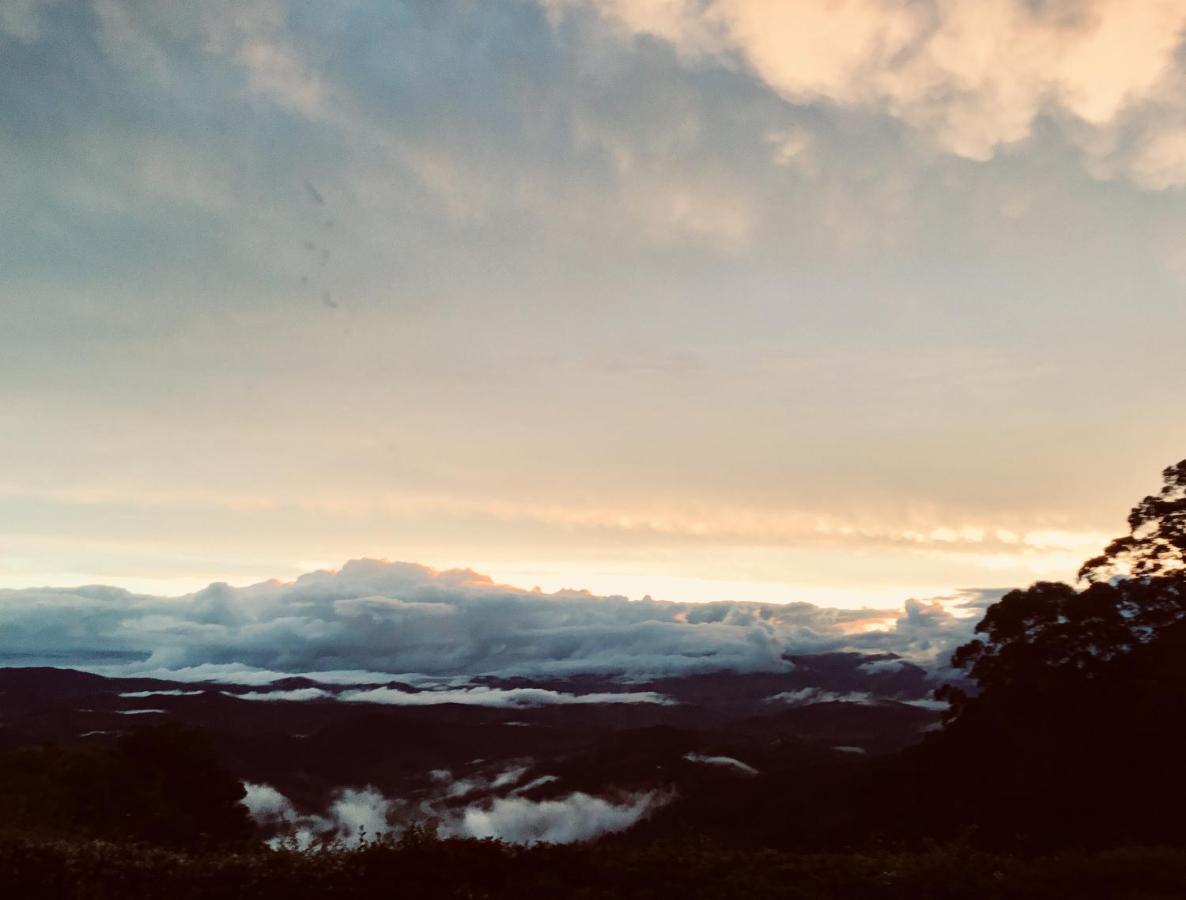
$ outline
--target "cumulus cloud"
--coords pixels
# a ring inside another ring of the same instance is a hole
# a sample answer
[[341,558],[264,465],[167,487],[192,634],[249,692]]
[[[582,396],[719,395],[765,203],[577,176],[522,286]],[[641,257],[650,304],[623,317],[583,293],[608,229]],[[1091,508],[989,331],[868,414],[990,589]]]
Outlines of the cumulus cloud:
[[[824,609],[809,604],[677,603],[564,591],[549,594],[500,585],[470,570],[438,571],[412,564],[357,559],[337,571],[316,571],[288,584],[274,581],[238,588],[221,583],[179,598],[139,595],[108,587],[0,591],[0,662],[13,666],[50,662],[103,672],[263,685],[290,674],[312,674],[325,684],[353,685],[340,699],[413,705],[461,702],[510,707],[566,703],[663,703],[664,697],[640,691],[576,695],[543,689],[474,687],[469,680],[478,675],[545,677],[599,674],[626,680],[721,671],[789,672],[791,654],[851,649],[892,653],[925,666],[942,665],[951,649],[969,638],[973,619],[958,614],[958,601],[908,602],[905,611]],[[244,699],[317,699],[319,689],[305,686],[285,694],[265,693]],[[418,692],[396,690],[385,684],[395,679],[431,689]]]
[[131,594],[115,588],[37,589],[0,591],[0,656],[11,664],[40,657],[127,673],[180,673],[194,680],[212,676],[241,682],[257,669],[262,684],[281,673],[325,672],[347,684],[355,673],[426,673],[431,676],[515,675],[558,676],[588,673],[635,677],[718,671],[789,671],[788,654],[849,648],[893,652],[914,662],[934,663],[971,633],[971,621],[938,602],[909,601],[904,615],[885,610],[829,610],[802,603],[779,606],[748,603],[681,604],[565,591],[547,594],[500,585],[471,571],[439,572],[413,564],[360,560],[346,564],[339,572],[315,572],[290,583],[268,582],[238,589],[221,583],[179,599]]
[[[1186,21],[1186,7],[1178,0],[1062,0],[1037,4],[1023,0],[955,0],[910,2],[863,0],[827,3],[805,0],[771,3],[761,0],[544,0],[555,17],[577,7],[592,7],[630,34],[648,34],[670,42],[686,60],[710,58],[751,72],[793,103],[823,102],[884,113],[928,134],[945,150],[971,159],[988,159],[1002,146],[1029,137],[1040,117],[1052,114],[1089,129],[1106,130],[1122,123],[1125,116],[1174,96],[1180,71],[1176,59]],[[1167,183],[1166,165],[1175,173],[1186,170],[1169,132],[1151,137],[1151,147],[1136,155],[1135,177],[1152,185]]]

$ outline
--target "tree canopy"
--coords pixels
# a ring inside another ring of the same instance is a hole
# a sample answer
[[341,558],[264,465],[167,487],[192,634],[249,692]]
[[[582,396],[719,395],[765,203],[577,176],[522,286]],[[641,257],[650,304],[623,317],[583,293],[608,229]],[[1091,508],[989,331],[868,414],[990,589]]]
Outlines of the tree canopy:
[[[1137,657],[1153,656],[1158,642],[1175,639],[1186,616],[1186,460],[1164,470],[1161,492],[1145,497],[1128,516],[1130,533],[1111,542],[1101,555],[1085,562],[1079,573],[1086,585],[1081,591],[1064,583],[1040,582],[1028,588],[1011,591],[989,609],[976,628],[978,638],[956,650],[951,663],[968,672],[978,689],[977,703],[982,707],[1022,692],[1028,696],[1082,688],[1086,683],[1104,678],[1120,679],[1133,672]],[[946,688],[942,695],[952,703],[951,719],[957,719],[970,708],[971,698],[958,688]]]
[[1081,578],[1095,583],[1116,576],[1142,578],[1182,575],[1186,566],[1186,459],[1163,470],[1163,485],[1160,492],[1146,497],[1134,507],[1128,518],[1130,533],[1111,542],[1101,555],[1085,562],[1078,573]]
[[974,692],[955,686],[942,687],[937,695],[950,702],[946,730],[935,743],[936,761],[977,773],[979,792],[966,808],[974,822],[993,822],[1000,830],[1024,826],[1050,837],[1060,831],[1078,838],[1171,839],[1186,834],[1178,812],[1186,802],[1186,790],[1179,776],[1181,748],[1186,741],[1186,460],[1165,470],[1162,490],[1140,501],[1128,518],[1129,534],[1111,542],[1101,555],[1083,564],[1080,586],[1045,581],[1009,593],[988,609],[976,629],[977,637],[953,653],[953,667],[964,670],[975,685]]
[[254,829],[240,801],[246,792],[238,779],[220,765],[204,733],[171,722],[128,733],[109,746],[49,746],[19,749],[0,754],[0,831],[53,836],[138,840],[177,846],[195,847],[239,843],[250,838]]

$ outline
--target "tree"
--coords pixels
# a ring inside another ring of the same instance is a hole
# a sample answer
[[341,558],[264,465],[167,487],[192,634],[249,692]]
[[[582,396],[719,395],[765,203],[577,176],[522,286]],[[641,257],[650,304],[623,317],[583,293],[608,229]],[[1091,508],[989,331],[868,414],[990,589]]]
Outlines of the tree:
[[112,758],[110,779],[118,788],[122,814],[117,829],[131,837],[156,843],[189,846],[240,842],[250,837],[253,829],[245,808],[240,803],[246,792],[239,780],[222,766],[204,732],[176,723],[167,723],[135,731],[120,738]]
[[246,842],[254,830],[241,800],[245,793],[238,779],[221,766],[203,732],[169,723],[132,732],[108,747],[79,746],[26,748],[0,754],[0,832],[71,837],[83,836],[189,847],[205,847]]
[[[1164,470],[1162,491],[1143,499],[1128,516],[1130,534],[1112,541],[1101,555],[1086,562],[1078,574],[1088,583],[1083,591],[1062,583],[1040,582],[1028,588],[1011,591],[989,609],[975,630],[979,638],[958,648],[952,657],[953,666],[966,670],[977,685],[982,705],[1017,691],[1044,693],[1104,677],[1117,678],[1121,660],[1161,639],[1168,628],[1186,619],[1186,464],[1185,460]],[[949,719],[959,718],[969,707],[970,697],[958,689],[948,687],[942,695],[953,704]]]
[[1085,587],[1046,582],[1010,592],[988,609],[976,628],[977,638],[953,653],[952,665],[965,670],[977,687],[973,695],[949,685],[937,694],[951,704],[936,752],[943,765],[976,769],[981,782],[974,816],[1004,831],[1020,821],[1048,837],[1060,829],[1072,829],[1078,840],[1174,839],[1186,835],[1179,812],[1186,804],[1186,786],[1179,784],[1180,753],[1186,741],[1186,460],[1164,470],[1163,489],[1139,502],[1128,518],[1130,534],[1112,541],[1100,556],[1086,562],[1079,573]]
[[1116,576],[1141,578],[1183,574],[1186,563],[1186,459],[1163,470],[1163,487],[1159,493],[1145,497],[1131,512],[1128,518],[1130,534],[1112,541],[1101,555],[1085,562],[1079,572],[1079,578],[1097,582]]

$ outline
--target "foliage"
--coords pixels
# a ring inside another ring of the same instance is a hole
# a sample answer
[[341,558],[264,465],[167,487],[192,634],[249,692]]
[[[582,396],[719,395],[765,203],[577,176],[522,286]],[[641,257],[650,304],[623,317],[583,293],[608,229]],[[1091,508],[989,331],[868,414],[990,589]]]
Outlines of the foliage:
[[976,628],[979,638],[957,649],[951,663],[967,671],[978,687],[974,697],[950,685],[938,693],[952,703],[945,732],[928,751],[940,766],[977,772],[981,798],[969,819],[1004,827],[1015,821],[1044,834],[1046,840],[1182,840],[1186,835],[1178,810],[1186,801],[1186,789],[1177,776],[1186,730],[1186,469],[1185,461],[1165,469],[1163,490],[1137,504],[1129,518],[1131,534],[1112,542],[1101,556],[1084,564],[1085,588],[1045,582],[1011,592],[990,608]]
[[1186,558],[1186,459],[1163,470],[1163,486],[1159,493],[1145,497],[1131,512],[1128,518],[1130,534],[1112,541],[1101,555],[1085,562],[1079,573],[1080,577],[1095,582],[1117,575],[1138,578],[1182,574]]
[[136,731],[120,738],[113,747],[53,746],[20,749],[0,755],[0,828],[23,833],[142,840],[173,846],[214,845],[241,842],[250,838],[254,829],[241,803],[244,789],[236,778],[220,766],[203,733],[172,723]]
[[951,664],[967,670],[979,687],[975,705],[960,691],[948,688],[943,695],[953,703],[952,719],[958,719],[973,706],[980,708],[1002,703],[1014,705],[1057,696],[1067,702],[1074,694],[1095,696],[1095,685],[1106,681],[1130,689],[1132,679],[1141,673],[1144,658],[1165,657],[1159,643],[1178,643],[1186,616],[1186,460],[1164,470],[1162,491],[1139,502],[1128,518],[1131,534],[1113,541],[1102,555],[1085,563],[1080,573],[1089,583],[1082,591],[1061,583],[1040,582],[1025,590],[1014,590],[988,609],[975,631],[983,637],[957,649]]
[[614,898],[620,900],[655,898],[786,898],[804,900],[844,897],[872,900],[1012,898],[1114,897],[1171,898],[1186,895],[1186,851],[1157,849],[1117,850],[1094,856],[1074,853],[1038,859],[980,852],[956,844],[912,853],[889,852],[811,854],[780,851],[731,849],[702,840],[654,843],[639,847],[612,842],[587,845],[514,847],[489,841],[437,840],[420,835],[409,841],[379,842],[354,849],[189,853],[134,845],[88,842],[0,841],[0,888],[10,896],[97,900],[183,900],[214,897],[258,900],[349,897],[536,898]]

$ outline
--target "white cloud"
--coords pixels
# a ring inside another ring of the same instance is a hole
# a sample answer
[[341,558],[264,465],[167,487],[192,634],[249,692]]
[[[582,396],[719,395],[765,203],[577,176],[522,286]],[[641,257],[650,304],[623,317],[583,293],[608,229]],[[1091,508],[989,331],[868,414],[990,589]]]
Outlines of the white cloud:
[[495,777],[491,782],[491,789],[499,789],[516,784],[528,770],[524,765],[519,767],[513,767],[504,771]]
[[569,843],[587,840],[630,827],[665,801],[654,792],[633,795],[617,803],[578,792],[559,799],[535,802],[522,797],[497,798],[485,806],[471,806],[443,828],[444,833],[455,836],[479,838],[495,838],[514,843],[531,844],[543,842],[556,843]]
[[225,695],[248,701],[287,701],[296,702],[327,699],[334,695],[322,689],[309,687],[291,690],[259,691],[236,694],[223,691]]
[[630,34],[650,34],[670,42],[686,60],[713,58],[728,66],[743,65],[792,103],[823,102],[884,113],[926,133],[949,152],[973,159],[989,159],[1001,146],[1028,138],[1040,116],[1051,112],[1092,128],[1107,128],[1128,112],[1167,94],[1186,19],[1186,7],[1178,0],[1073,0],[1036,4],[1021,0],[945,0],[941,2],[900,2],[896,0],[845,0],[841,2],[742,0],[545,0],[554,15],[578,6],[592,6]]
[[946,702],[931,698],[919,698],[916,699],[900,701],[912,706],[935,711],[944,711],[950,708],[950,704]]
[[304,848],[323,841],[337,840],[352,844],[373,840],[394,830],[389,819],[394,803],[372,786],[339,788],[334,792],[329,806],[324,815],[306,814],[299,811],[286,796],[270,785],[244,782],[245,796],[241,802],[256,823],[273,834],[271,844],[293,839],[299,847]]
[[555,782],[559,781],[559,777],[554,775],[547,774],[538,777],[516,788],[509,795],[514,796],[529,793],[536,789]]
[[272,844],[292,838],[300,848],[330,839],[354,843],[401,831],[407,825],[436,821],[439,833],[446,836],[488,838],[523,844],[544,842],[565,843],[587,840],[629,827],[669,799],[655,792],[628,794],[614,801],[579,793],[537,802],[521,797],[497,798],[467,805],[449,805],[486,785],[483,780],[447,782],[442,794],[418,803],[411,814],[406,803],[386,796],[373,787],[338,789],[324,815],[300,813],[287,797],[268,784],[243,783],[247,794],[242,802],[255,822],[274,834]]
[[297,814],[290,800],[270,785],[245,782],[243,784],[246,794],[241,802],[255,821],[261,824],[290,823],[296,820]]
[[336,824],[339,835],[348,839],[368,840],[387,834],[391,829],[388,822],[388,814],[393,804],[372,786],[361,789],[346,788],[339,792],[330,808],[330,816]]
[[688,752],[683,758],[688,761],[696,763],[731,770],[746,775],[755,775],[759,773],[757,769],[741,761],[731,757],[699,754]]

